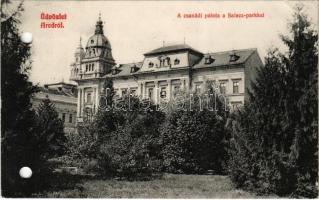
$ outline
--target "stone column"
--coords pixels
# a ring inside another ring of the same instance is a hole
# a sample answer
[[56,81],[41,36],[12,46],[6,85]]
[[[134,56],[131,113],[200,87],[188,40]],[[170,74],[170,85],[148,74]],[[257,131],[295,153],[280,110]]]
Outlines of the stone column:
[[81,117],[83,117],[84,108],[85,100],[85,95],[84,88],[82,88],[82,96],[81,100],[82,98],[81,105],[81,111],[80,114],[81,112]]
[[138,82],[137,95],[142,98],[142,91],[143,83],[142,82]]
[[146,98],[146,82],[143,82],[143,86],[142,89],[143,87],[142,92],[143,93],[142,96],[143,98],[142,99]]
[[184,90],[186,90],[185,86],[186,88],[186,82],[185,78],[181,78],[180,80],[181,84],[181,88],[179,89]]
[[228,78],[226,82],[226,95],[232,94],[233,92],[233,81],[232,80]]
[[172,94],[171,89],[171,79],[168,79],[168,81],[167,79],[168,84],[167,88],[168,86],[167,91],[167,99],[170,100],[171,98],[171,92]]
[[96,97],[95,102],[95,112],[99,111],[98,110],[99,104],[99,99],[100,95],[99,97],[100,93],[99,95],[99,90],[98,86],[96,86],[95,91],[96,95],[95,93],[96,96],[94,97]]
[[183,90],[191,92],[189,86],[189,79],[188,78],[184,78],[183,81],[183,88],[184,86]]
[[154,81],[155,87],[154,88],[155,92],[154,90],[155,102],[154,100],[155,104],[159,103],[159,85],[158,81]]
[[81,112],[80,114],[81,108],[81,89],[79,88],[77,92],[78,92],[77,97],[77,117],[78,119],[81,115],[80,116]]

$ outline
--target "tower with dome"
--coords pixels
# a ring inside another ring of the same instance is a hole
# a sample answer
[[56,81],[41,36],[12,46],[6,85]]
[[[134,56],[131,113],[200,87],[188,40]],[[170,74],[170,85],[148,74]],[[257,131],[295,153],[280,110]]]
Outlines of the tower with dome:
[[71,75],[70,79],[78,83],[78,105],[77,112],[78,118],[81,122],[82,115],[91,116],[97,111],[99,98],[99,92],[101,89],[100,85],[102,77],[106,74],[115,66],[115,62],[112,55],[112,51],[110,42],[104,34],[103,27],[103,23],[100,16],[97,22],[96,22],[94,34],[89,38],[86,44],[85,49],[82,47],[82,43],[81,38],[79,45],[76,50],[74,56],[74,61],[71,65]]

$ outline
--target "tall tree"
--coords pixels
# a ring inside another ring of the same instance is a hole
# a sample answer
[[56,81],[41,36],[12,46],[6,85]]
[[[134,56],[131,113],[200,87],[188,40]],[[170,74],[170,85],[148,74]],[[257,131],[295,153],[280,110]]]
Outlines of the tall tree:
[[296,9],[294,16],[294,21],[290,24],[291,30],[291,36],[282,36],[282,39],[289,49],[288,55],[283,58],[283,63],[286,68],[286,82],[287,80],[286,93],[287,91],[285,106],[287,124],[294,134],[294,139],[290,155],[297,167],[298,179],[297,192],[303,193],[307,188],[307,183],[314,185],[317,180],[318,182],[318,145],[318,67],[318,34],[311,26],[311,24],[307,17],[303,12],[303,8],[300,4]]
[[66,141],[66,138],[63,130],[64,128],[63,121],[58,117],[58,113],[55,108],[54,104],[50,101],[51,100],[47,98],[42,101],[37,110],[37,139],[39,145],[39,149],[42,151],[41,155],[44,160],[46,160],[52,157],[61,155],[65,150],[64,146]]
[[311,28],[311,24],[304,14],[301,6],[297,6],[293,21],[290,25],[291,36],[281,36],[283,41],[287,46],[289,50],[287,54],[280,53],[276,50],[269,53],[265,60],[265,67],[258,71],[258,78],[252,86],[249,104],[245,106],[243,110],[233,116],[235,119],[232,124],[233,135],[230,165],[230,173],[233,181],[239,186],[265,193],[272,192],[281,195],[293,195],[309,197],[316,197],[318,192],[315,185],[318,175],[318,139],[317,135],[318,111],[317,75],[318,51],[316,47],[318,40],[318,34]]
[[[9,14],[1,11],[1,55],[2,63],[1,82],[2,112],[1,123],[2,131],[1,136],[2,180],[2,185],[3,195],[8,196],[23,195],[31,191],[31,184],[28,187],[29,181],[23,180],[19,176],[19,169],[24,166],[28,166],[35,170],[38,157],[36,146],[34,146],[35,122],[35,114],[31,109],[31,104],[30,99],[32,94],[36,91],[36,87],[31,84],[28,80],[28,73],[32,67],[29,62],[30,52],[30,46],[21,42],[18,26],[20,22],[19,19],[20,13],[23,11],[22,2],[18,7],[16,12]],[[10,1],[1,1],[1,7],[10,5]]]

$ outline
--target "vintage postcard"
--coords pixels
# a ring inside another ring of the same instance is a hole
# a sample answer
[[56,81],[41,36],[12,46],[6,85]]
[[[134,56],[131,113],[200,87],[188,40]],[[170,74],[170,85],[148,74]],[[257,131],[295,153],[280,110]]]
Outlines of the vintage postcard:
[[319,1],[135,1],[1,0],[1,193],[3,197],[62,198],[239,198],[318,198],[318,27]]

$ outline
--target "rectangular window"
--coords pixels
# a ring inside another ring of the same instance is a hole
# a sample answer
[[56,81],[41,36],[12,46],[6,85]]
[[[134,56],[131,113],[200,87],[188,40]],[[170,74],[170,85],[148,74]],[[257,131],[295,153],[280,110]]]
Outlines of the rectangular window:
[[180,90],[180,85],[175,85],[173,88],[173,96],[175,97]]
[[154,94],[153,88],[149,88],[148,91],[148,98],[151,100],[153,100],[153,92]]
[[73,119],[71,118],[73,117],[72,114],[69,114],[69,123],[72,123]]
[[91,103],[92,101],[91,93],[88,93],[87,96],[87,103]]
[[64,113],[62,113],[62,121],[65,122],[66,116],[66,114]]
[[220,93],[222,94],[226,94],[226,82],[221,82],[220,85]]
[[166,87],[161,87],[160,92],[160,97],[162,98],[166,98],[167,95],[166,91]]
[[130,94],[132,95],[136,95],[136,89],[134,88],[135,89],[130,89]]
[[127,89],[121,89],[121,95],[124,96],[127,94]]
[[201,94],[201,85],[197,84],[195,86],[195,93],[199,94],[200,92]]
[[234,94],[238,94],[239,92],[239,81],[233,81],[233,92]]

